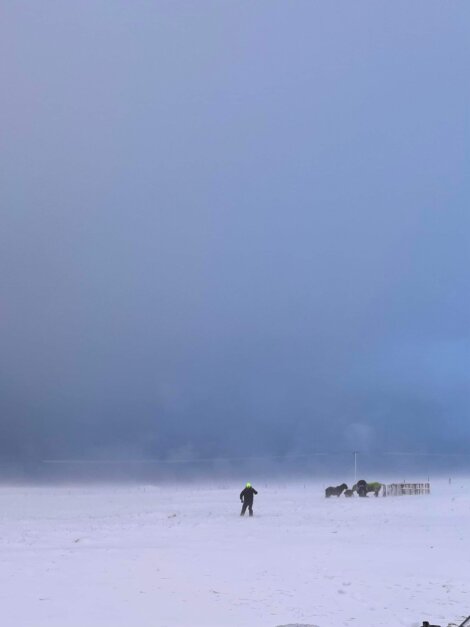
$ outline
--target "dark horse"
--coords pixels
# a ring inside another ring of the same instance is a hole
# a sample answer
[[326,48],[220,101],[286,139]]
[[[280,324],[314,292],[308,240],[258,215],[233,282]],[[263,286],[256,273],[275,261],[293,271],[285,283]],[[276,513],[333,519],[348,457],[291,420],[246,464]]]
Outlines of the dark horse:
[[382,488],[382,484],[378,482],[367,483],[365,480],[360,480],[354,485],[352,489],[357,492],[360,497],[366,497],[368,493],[373,492],[376,497],[378,497],[381,489]]
[[325,497],[328,498],[331,496],[335,496],[339,497],[343,492],[344,491],[348,489],[348,485],[343,483],[339,486],[333,487],[329,487],[325,489]]

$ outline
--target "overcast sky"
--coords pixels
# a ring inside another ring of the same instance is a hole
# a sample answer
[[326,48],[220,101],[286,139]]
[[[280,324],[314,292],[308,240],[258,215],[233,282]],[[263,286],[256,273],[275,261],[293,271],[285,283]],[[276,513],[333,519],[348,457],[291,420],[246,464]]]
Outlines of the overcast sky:
[[470,3],[425,0],[384,2],[276,1],[107,1],[61,2],[2,2],[0,25],[0,454],[4,459],[255,455],[328,450],[468,450],[470,439],[470,183]]

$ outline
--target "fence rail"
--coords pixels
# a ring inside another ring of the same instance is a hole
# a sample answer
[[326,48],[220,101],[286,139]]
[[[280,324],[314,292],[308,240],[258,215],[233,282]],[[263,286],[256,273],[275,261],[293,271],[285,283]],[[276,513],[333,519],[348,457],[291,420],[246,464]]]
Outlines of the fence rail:
[[423,483],[395,483],[387,485],[385,491],[385,496],[392,496],[415,495],[430,494],[430,482],[425,482]]

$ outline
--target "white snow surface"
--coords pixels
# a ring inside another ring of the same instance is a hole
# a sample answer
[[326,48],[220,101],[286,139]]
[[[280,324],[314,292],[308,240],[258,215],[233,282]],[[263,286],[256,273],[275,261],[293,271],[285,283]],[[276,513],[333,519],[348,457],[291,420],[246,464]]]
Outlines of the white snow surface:
[[445,626],[470,614],[470,478],[432,486],[431,496],[373,498],[323,498],[324,485],[306,483],[258,484],[252,480],[258,492],[253,519],[239,517],[239,485],[142,486],[0,487],[0,589],[2,624],[14,627],[272,627],[292,625],[375,627],[418,626],[425,620]]

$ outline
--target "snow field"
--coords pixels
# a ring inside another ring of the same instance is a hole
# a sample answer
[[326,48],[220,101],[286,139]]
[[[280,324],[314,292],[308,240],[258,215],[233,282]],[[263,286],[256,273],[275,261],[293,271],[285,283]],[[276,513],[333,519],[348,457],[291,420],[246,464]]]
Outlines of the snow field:
[[385,627],[421,625],[423,619],[444,625],[470,613],[470,480],[455,480],[452,485],[432,483],[432,496],[373,498],[323,498],[324,485],[296,483],[280,485],[252,481],[258,492],[253,519],[239,517],[239,485],[168,486],[0,487],[0,598],[4,624],[14,627],[270,627],[295,623],[331,627]]

